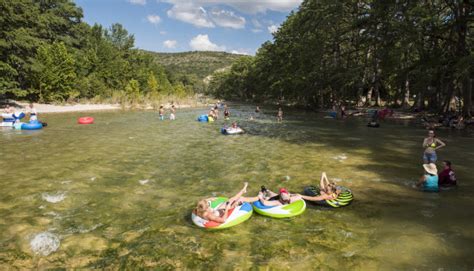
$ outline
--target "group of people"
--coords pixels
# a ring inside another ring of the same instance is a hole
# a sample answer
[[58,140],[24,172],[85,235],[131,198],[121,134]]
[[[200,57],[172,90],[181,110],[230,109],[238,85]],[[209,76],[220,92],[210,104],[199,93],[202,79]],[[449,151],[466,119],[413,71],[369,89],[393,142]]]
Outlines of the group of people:
[[[37,121],[38,119],[38,114],[36,108],[35,108],[33,103],[30,103],[27,108],[26,113],[28,115],[30,122],[33,121]],[[14,114],[17,112],[17,108],[9,105],[7,104],[3,111],[4,114],[12,114],[14,119],[14,123],[20,121],[20,120],[16,118],[13,114]]]
[[437,159],[437,155],[436,151],[446,146],[445,143],[435,136],[435,132],[433,130],[429,130],[428,137],[424,139],[422,145],[424,149],[423,158],[423,163],[424,173],[417,184],[418,187],[422,187],[423,190],[429,192],[438,192],[440,187],[453,187],[457,185],[457,180],[451,162],[447,160],[443,160],[443,170],[439,173],[436,165]]
[[224,204],[215,209],[210,208],[210,202],[216,198],[208,198],[199,201],[196,207],[193,211],[194,214],[208,221],[214,221],[218,223],[224,223],[228,217],[229,211],[238,205],[240,205],[246,202],[251,203],[258,201],[265,206],[277,206],[286,205],[302,199],[309,201],[313,201],[332,200],[338,198],[340,191],[334,183],[329,181],[325,172],[323,172],[320,181],[320,195],[316,196],[309,196],[298,194],[299,193],[292,194],[285,188],[280,188],[278,194],[262,186],[257,196],[251,197],[244,197],[244,195],[247,191],[248,183],[244,183],[244,187],[235,195],[232,197]]
[[460,114],[453,110],[450,111],[446,113],[445,113],[437,118],[429,118],[426,114],[422,116],[421,121],[423,126],[424,126],[428,129],[433,129],[441,127],[458,129],[460,130],[466,128],[466,126],[474,123],[471,121],[465,120],[462,114]]
[[[170,112],[169,119],[171,120],[175,120],[176,118],[176,108],[174,104],[172,104],[170,108]],[[159,118],[160,120],[164,120],[165,118],[165,109],[163,105],[161,105],[159,109]]]

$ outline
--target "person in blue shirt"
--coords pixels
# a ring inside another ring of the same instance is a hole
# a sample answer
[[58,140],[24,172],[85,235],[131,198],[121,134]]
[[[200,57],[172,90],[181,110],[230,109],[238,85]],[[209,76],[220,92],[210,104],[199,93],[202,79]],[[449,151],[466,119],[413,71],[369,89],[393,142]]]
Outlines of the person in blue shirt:
[[437,173],[438,173],[436,165],[434,163],[430,163],[428,164],[423,164],[423,167],[425,171],[424,175],[422,176],[417,184],[417,187],[422,187],[422,190],[428,192],[437,192],[439,191],[438,182],[438,177]]

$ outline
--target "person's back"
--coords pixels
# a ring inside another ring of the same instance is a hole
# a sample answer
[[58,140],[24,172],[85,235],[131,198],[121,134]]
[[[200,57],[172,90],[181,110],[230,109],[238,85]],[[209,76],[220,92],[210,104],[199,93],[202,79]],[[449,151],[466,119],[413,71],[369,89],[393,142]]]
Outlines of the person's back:
[[438,182],[438,177],[437,175],[425,174],[425,180],[426,180],[423,184],[423,190],[431,192],[437,192],[439,191]]
[[451,167],[451,162],[449,161],[443,161],[444,168],[442,172],[439,173],[438,178],[438,185],[444,187],[456,186],[457,184],[457,180],[455,174],[455,173]]

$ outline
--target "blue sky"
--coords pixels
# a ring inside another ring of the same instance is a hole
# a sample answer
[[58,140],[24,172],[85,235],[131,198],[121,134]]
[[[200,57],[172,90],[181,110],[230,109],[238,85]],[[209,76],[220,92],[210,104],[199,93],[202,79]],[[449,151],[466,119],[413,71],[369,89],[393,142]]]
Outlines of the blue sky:
[[135,38],[136,47],[148,50],[162,52],[177,52],[195,50],[223,51],[253,55],[263,42],[272,39],[271,32],[276,30],[292,10],[297,8],[302,0],[200,0],[75,0],[76,4],[84,10],[84,20],[90,24],[98,23],[106,27],[114,23],[121,23]]

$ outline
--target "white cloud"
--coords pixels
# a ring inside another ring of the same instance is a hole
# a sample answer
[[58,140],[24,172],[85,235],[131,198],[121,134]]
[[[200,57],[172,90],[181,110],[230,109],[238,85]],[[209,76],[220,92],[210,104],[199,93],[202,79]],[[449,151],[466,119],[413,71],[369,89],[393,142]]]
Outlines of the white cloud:
[[163,42],[163,46],[170,49],[176,48],[177,42],[176,40],[167,40]]
[[262,29],[252,29],[250,30],[254,33],[258,33],[262,32]]
[[272,26],[268,26],[267,28],[269,32],[270,33],[272,34],[278,31],[278,26],[276,25],[270,25]]
[[241,12],[249,14],[263,13],[267,11],[271,11],[286,12],[291,10],[297,7],[301,4],[302,0],[257,0],[253,1],[233,0],[161,0],[161,1],[177,5],[188,4],[204,7],[209,6],[226,5],[236,9]]
[[203,7],[199,6],[195,6],[194,4],[190,3],[176,4],[169,10],[167,12],[168,17],[172,18],[188,23],[192,24],[198,27],[205,27],[210,28],[215,27],[214,23],[210,19],[206,11]]
[[217,9],[215,8],[210,12],[210,16],[213,22],[218,26],[232,28],[237,29],[241,29],[245,27],[246,21],[244,17],[238,16],[234,13],[234,12],[221,9]]
[[147,18],[148,22],[149,22],[156,25],[157,24],[161,22],[161,18],[157,15],[148,15]]
[[146,5],[146,0],[128,0],[129,3],[137,5]]
[[162,35],[166,35],[168,33],[165,31],[160,31],[161,36]]
[[225,51],[226,47],[224,46],[220,46],[210,41],[208,35],[200,34],[193,38],[192,38],[189,44],[192,50],[201,51]]

